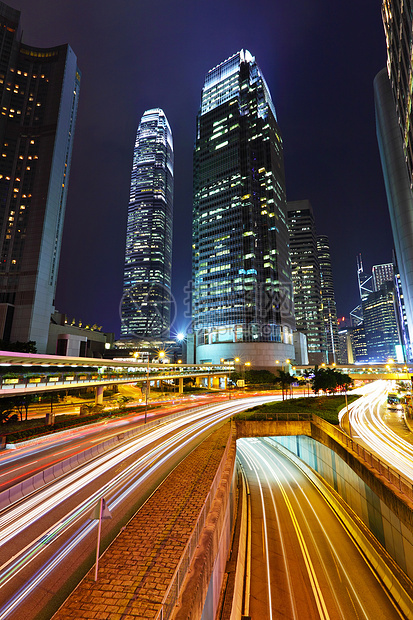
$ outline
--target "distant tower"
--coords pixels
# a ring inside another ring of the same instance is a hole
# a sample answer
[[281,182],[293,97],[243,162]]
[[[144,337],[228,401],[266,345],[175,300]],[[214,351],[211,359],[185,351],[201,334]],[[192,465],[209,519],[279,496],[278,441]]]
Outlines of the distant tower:
[[317,249],[320,275],[322,306],[324,325],[325,338],[327,347],[329,362],[340,363],[337,314],[333,278],[331,260],[330,247],[328,237],[320,234],[317,238]]
[[292,268],[292,275],[294,291],[294,303],[297,331],[302,332],[306,335],[307,339],[308,356],[310,364],[319,364],[327,361],[324,322],[322,306],[320,270],[317,247],[317,238],[313,211],[310,201],[306,200],[287,202],[289,235],[290,239],[290,253]]
[[[413,50],[412,29],[412,17],[413,5],[412,0],[384,0],[382,4],[382,12],[387,48],[387,68],[379,72],[374,81],[377,135],[393,235],[395,251],[404,294],[404,301],[409,332],[409,340],[413,343],[413,195],[412,191],[413,181],[413,124],[411,118],[413,94],[413,71],[411,59]],[[411,349],[407,352],[408,360],[413,358]]]
[[143,114],[137,132],[134,151],[127,225],[122,310],[121,338],[141,339],[168,338],[170,326],[173,204],[173,148],[172,133],[167,119],[162,109],[149,109]]
[[293,336],[294,323],[290,261],[289,257],[282,141],[270,92],[254,57],[247,51],[242,50],[209,71],[205,79],[197,122],[197,133],[194,154],[193,267],[193,324],[196,340],[197,362],[218,362],[222,359],[238,359],[240,364],[248,362],[255,367],[274,367],[276,360],[294,359]]
[[386,264],[374,265],[372,269],[373,285],[374,291],[380,291],[381,285],[385,282],[394,282],[394,268],[393,263],[388,263]]
[[395,294],[394,284],[390,281],[385,281],[381,286],[379,290],[370,293],[367,299],[363,301],[363,308],[364,326],[368,357],[369,363],[377,363],[386,362],[388,358],[399,361],[398,349],[401,349],[401,345],[396,315]]
[[54,300],[58,270],[80,83],[80,75],[75,54],[67,44],[47,49],[22,44],[19,23],[21,13],[0,2],[0,95],[1,99],[0,114],[0,339],[7,341],[35,341],[39,353],[46,353],[51,314],[54,310]]

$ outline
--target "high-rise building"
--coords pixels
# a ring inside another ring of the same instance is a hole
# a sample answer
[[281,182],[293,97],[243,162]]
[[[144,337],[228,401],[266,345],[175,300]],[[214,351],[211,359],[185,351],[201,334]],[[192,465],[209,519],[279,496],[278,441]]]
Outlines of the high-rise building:
[[[409,340],[413,342],[413,181],[413,125],[411,121],[411,112],[413,96],[413,70],[411,60],[413,50],[412,37],[412,19],[413,5],[412,0],[383,0],[382,12],[387,48],[387,68],[382,70],[375,78],[374,85],[377,135],[386,190],[396,256],[403,289],[407,321],[410,335]],[[412,351],[407,351],[408,359],[412,359]]]
[[317,235],[317,250],[320,273],[322,308],[324,323],[325,340],[327,347],[329,363],[340,363],[340,355],[338,333],[338,326],[336,305],[334,287],[329,240],[327,236],[323,235]]
[[396,359],[400,362],[398,352],[401,348],[401,344],[396,317],[395,297],[394,284],[390,281],[386,281],[381,285],[380,289],[369,294],[368,298],[363,303],[363,308],[364,326],[367,349],[367,354],[369,363],[379,363],[386,362],[388,358]]
[[75,124],[79,96],[80,76],[76,57],[68,44],[46,49],[22,44],[19,23],[21,13],[0,2],[0,142],[1,146],[0,169],[0,339],[7,341],[36,342],[38,352],[45,353],[51,315],[54,310],[54,300],[60,253]]
[[366,336],[364,328],[364,323],[362,322],[355,325],[351,328],[351,339],[353,354],[353,359],[356,364],[363,364],[368,363],[368,354],[367,349]]
[[388,282],[394,282],[394,268],[393,263],[389,263],[385,264],[375,265],[372,268],[372,273],[373,285],[374,291],[379,291],[383,283]]
[[121,338],[150,340],[169,337],[171,301],[172,235],[173,213],[173,145],[171,129],[165,114],[160,108],[145,110],[138,127],[134,150],[127,224],[122,308]]
[[344,327],[338,330],[339,356],[338,354],[339,364],[353,364],[354,362],[353,346],[352,339],[352,328],[348,327]]
[[254,57],[247,51],[241,50],[208,72],[202,92],[194,154],[193,271],[192,311],[198,362],[218,362],[222,359],[239,359],[241,363],[250,362],[253,366],[273,367],[275,362],[294,358],[293,337],[294,321],[290,262],[289,257],[282,141],[270,92]]
[[327,361],[324,322],[322,305],[320,271],[318,256],[316,228],[312,206],[309,200],[287,202],[291,265],[294,294],[294,306],[297,331],[305,334],[307,338],[308,359],[310,364],[320,364]]
[[360,254],[357,258],[357,272],[360,296],[360,304],[351,313],[353,328],[352,333],[353,339],[354,355],[356,363],[379,363],[386,362],[389,357],[402,361],[405,348],[402,335],[403,327],[403,309],[401,303],[402,299],[401,290],[395,286],[394,267],[392,263],[376,265],[372,268],[371,275],[364,270]]

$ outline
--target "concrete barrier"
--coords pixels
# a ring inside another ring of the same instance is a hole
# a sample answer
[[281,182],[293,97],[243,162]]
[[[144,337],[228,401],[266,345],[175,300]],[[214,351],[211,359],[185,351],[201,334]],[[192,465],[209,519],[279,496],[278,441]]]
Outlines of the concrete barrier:
[[249,491],[244,473],[242,473],[242,481],[238,503],[238,508],[241,512],[238,545],[235,561],[235,575],[230,620],[238,620],[242,617],[248,615],[248,608],[245,608],[244,601],[249,605],[249,591],[250,573],[249,569],[251,548],[250,550],[251,540],[249,505]]

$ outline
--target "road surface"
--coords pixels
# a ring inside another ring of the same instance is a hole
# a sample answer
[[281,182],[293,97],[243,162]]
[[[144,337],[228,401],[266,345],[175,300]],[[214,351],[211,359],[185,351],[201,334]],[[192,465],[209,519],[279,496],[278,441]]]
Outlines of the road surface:
[[186,413],[122,444],[71,472],[11,506],[0,513],[0,620],[32,620],[46,607],[56,609],[93,564],[96,541],[97,522],[90,519],[90,514],[101,496],[105,498],[113,518],[102,523],[102,540],[108,543],[174,466],[220,424],[233,414],[255,404],[272,400],[273,396],[221,403],[200,411]]
[[251,576],[249,606],[249,614],[253,620],[291,619],[296,620],[360,619],[389,620],[403,617],[397,610],[334,513],[321,494],[297,466],[275,449],[272,439],[239,439],[238,444],[238,453],[248,480],[251,496],[252,531],[251,540]]

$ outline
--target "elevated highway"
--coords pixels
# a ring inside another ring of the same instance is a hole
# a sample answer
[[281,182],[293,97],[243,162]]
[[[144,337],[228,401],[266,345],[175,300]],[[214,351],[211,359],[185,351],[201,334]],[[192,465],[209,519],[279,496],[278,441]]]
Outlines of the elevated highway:
[[101,402],[104,386],[133,383],[150,386],[163,381],[177,381],[179,393],[183,391],[183,378],[194,378],[198,385],[203,384],[208,387],[218,388],[227,386],[227,379],[232,369],[230,365],[221,365],[205,364],[201,365],[189,364],[142,363],[133,358],[129,360],[111,360],[92,358],[57,356],[0,352],[0,397],[75,388],[92,387],[96,388],[97,402]]

